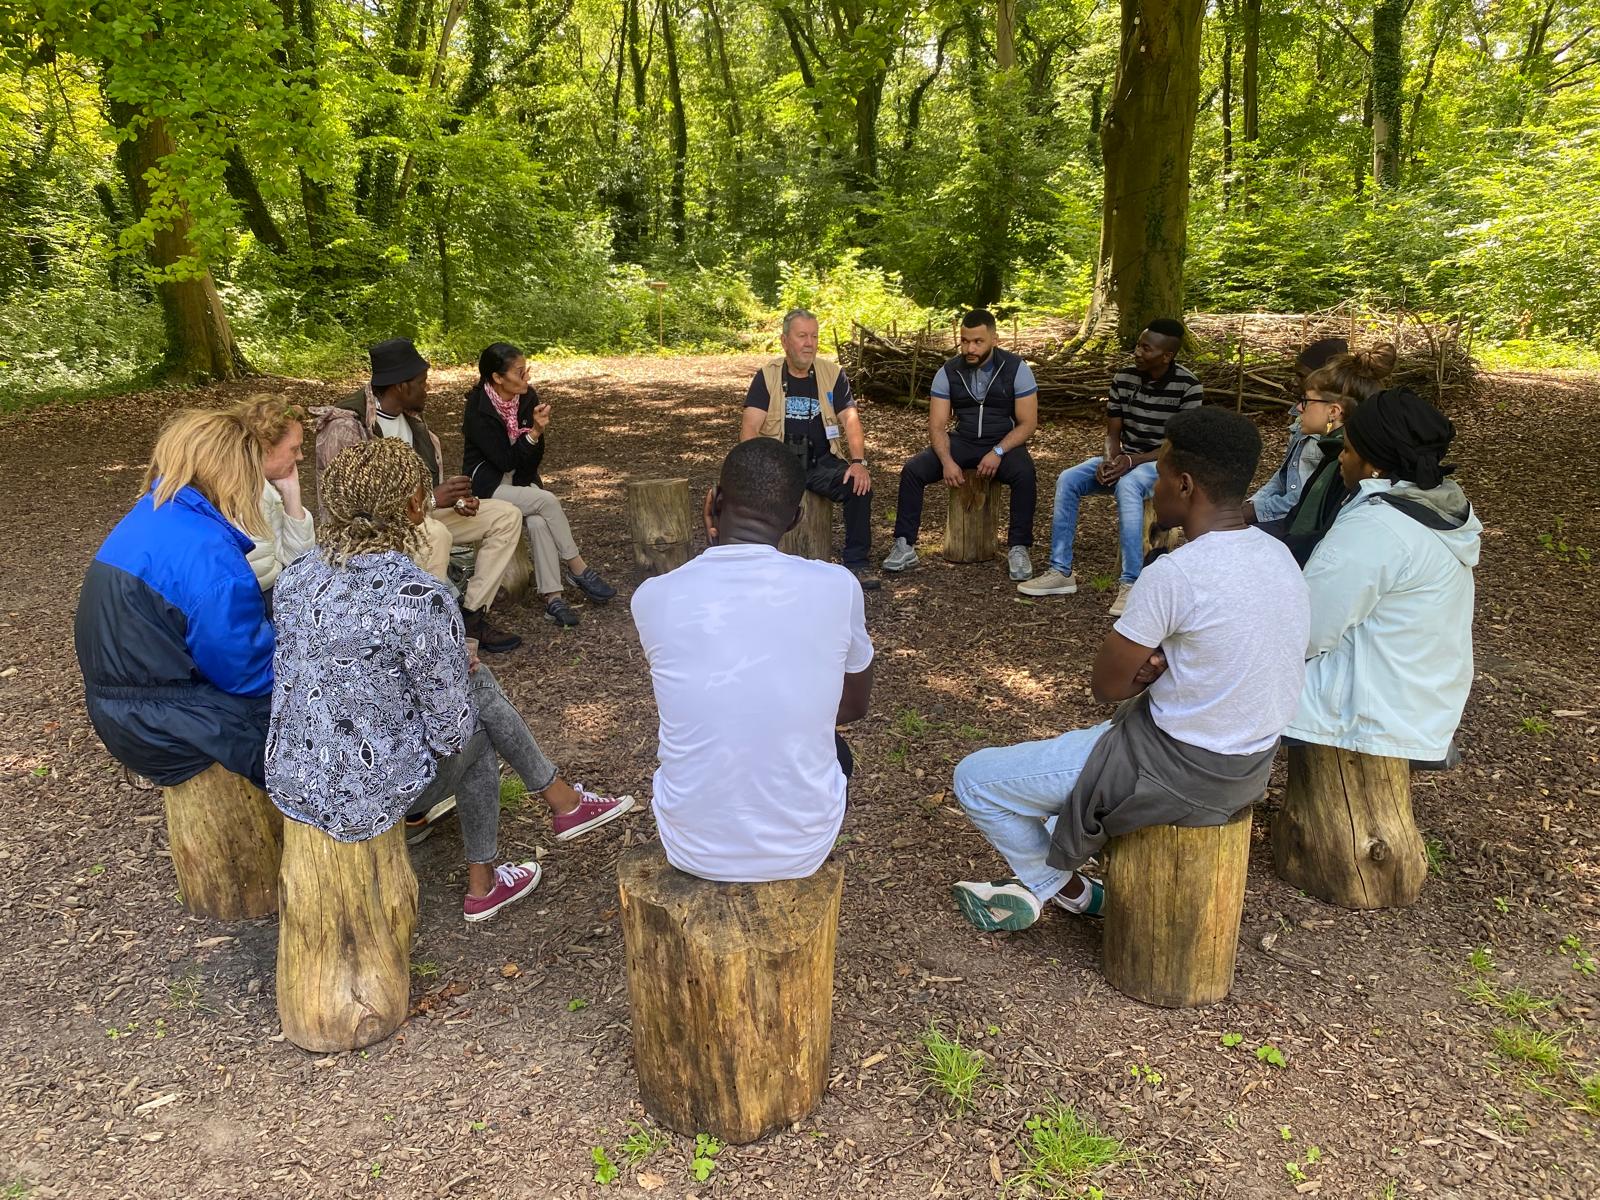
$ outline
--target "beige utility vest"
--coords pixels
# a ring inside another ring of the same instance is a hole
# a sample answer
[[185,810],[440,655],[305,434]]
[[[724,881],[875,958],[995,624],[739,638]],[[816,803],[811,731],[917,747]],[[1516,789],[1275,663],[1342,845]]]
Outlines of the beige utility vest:
[[[769,400],[766,417],[761,429],[762,436],[783,440],[786,400],[783,378],[785,359],[780,357],[762,367],[762,375],[768,392]],[[838,430],[838,420],[831,400],[841,371],[835,362],[819,358],[813,363],[821,414],[825,429]],[[840,438],[837,433],[828,440],[830,448],[835,457],[844,458]]]

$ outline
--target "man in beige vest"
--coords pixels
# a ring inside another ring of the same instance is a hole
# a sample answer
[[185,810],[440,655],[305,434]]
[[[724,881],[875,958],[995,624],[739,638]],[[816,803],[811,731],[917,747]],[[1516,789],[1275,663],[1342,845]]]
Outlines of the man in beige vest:
[[746,396],[740,435],[741,442],[761,435],[783,441],[804,467],[807,490],[843,505],[845,536],[842,564],[853,573],[865,591],[881,586],[869,567],[871,483],[865,457],[864,436],[849,380],[836,362],[817,358],[819,323],[816,315],[799,308],[784,315],[781,340],[785,355],[766,364],[754,377]]

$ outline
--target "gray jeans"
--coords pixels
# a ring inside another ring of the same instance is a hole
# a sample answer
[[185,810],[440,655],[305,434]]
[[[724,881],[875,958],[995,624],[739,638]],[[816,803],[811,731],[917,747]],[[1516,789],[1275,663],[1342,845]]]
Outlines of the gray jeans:
[[462,751],[438,760],[435,778],[412,804],[408,815],[419,815],[450,795],[455,794],[466,860],[473,864],[491,863],[496,855],[500,802],[500,760],[504,760],[519,776],[527,790],[536,794],[548,788],[558,775],[557,767],[546,757],[488,667],[480,664],[471,675],[471,694],[478,711],[479,727]]

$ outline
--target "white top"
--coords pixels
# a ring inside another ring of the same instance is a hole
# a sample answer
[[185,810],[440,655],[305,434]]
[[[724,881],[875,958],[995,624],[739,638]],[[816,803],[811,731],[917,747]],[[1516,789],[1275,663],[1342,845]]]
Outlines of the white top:
[[873,657],[860,585],[842,566],[793,557],[763,545],[715,546],[680,568],[641,584],[632,596],[632,611],[651,674],[659,715],[659,767],[654,777],[654,812],[667,859],[677,868],[705,879],[751,883],[809,876],[821,865],[832,848],[844,815],[846,781],[838,764],[833,733],[845,675],[865,671]]
[[391,417],[377,410],[376,419],[380,429],[385,437],[400,439],[407,445],[414,447],[414,438],[410,424],[403,414]]
[[262,514],[272,532],[271,539],[253,539],[254,546],[247,554],[247,559],[263,591],[271,589],[282,569],[315,546],[314,521],[309,509],[298,519],[290,518],[285,511],[280,494],[270,482],[265,482],[260,501]]
[[1139,645],[1162,649],[1169,667],[1149,688],[1151,714],[1158,727],[1179,741],[1218,753],[1237,755],[1257,754],[1273,745],[1294,716],[1303,683],[1310,618],[1309,592],[1301,572],[1286,546],[1259,529],[1209,532],[1149,564],[1136,582],[1114,630]]

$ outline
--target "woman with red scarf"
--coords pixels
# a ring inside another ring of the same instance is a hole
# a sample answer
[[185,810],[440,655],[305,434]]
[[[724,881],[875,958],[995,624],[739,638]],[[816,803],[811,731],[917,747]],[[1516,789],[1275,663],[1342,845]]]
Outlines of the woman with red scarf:
[[467,394],[463,422],[463,472],[470,477],[475,496],[512,502],[523,514],[534,567],[535,587],[545,602],[545,619],[563,627],[577,626],[580,618],[563,599],[563,583],[574,585],[593,603],[607,603],[617,592],[584,561],[557,497],[542,487],[538,471],[545,451],[545,432],[550,422],[551,406],[540,402],[530,383],[526,358],[516,346],[497,342],[483,350],[479,360],[480,382]]

